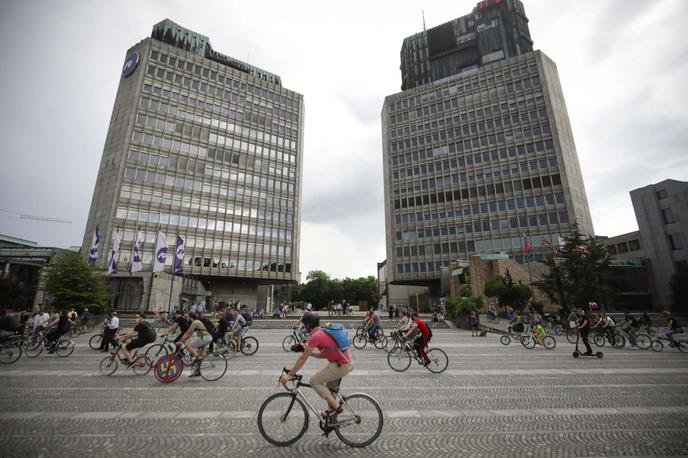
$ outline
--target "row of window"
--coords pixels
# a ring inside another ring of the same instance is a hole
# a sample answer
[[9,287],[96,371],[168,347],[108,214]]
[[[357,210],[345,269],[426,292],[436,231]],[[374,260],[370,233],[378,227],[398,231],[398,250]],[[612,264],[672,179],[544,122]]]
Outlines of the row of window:
[[[245,142],[239,142],[242,144],[250,145],[249,149],[255,154],[261,154],[263,157],[275,159],[280,158],[280,160],[289,161],[287,162],[295,163],[295,155],[289,154],[285,152],[276,151],[266,147]],[[201,123],[212,126],[213,124],[213,119],[201,116],[194,115],[194,120]],[[151,105],[155,104],[156,100],[150,100]],[[253,130],[256,136],[260,131]],[[146,85],[144,85],[144,91],[146,91]],[[171,107],[166,105],[169,111]],[[160,109],[164,108],[161,104]],[[250,135],[252,130],[249,130]],[[143,98],[141,102],[143,104]]]
[[287,224],[293,227],[294,219],[293,214],[279,212],[275,212],[260,208],[252,207],[243,207],[240,205],[226,205],[226,202],[218,203],[217,199],[210,200],[210,199],[166,192],[164,193],[160,190],[153,190],[135,186],[123,185],[120,194],[120,199],[127,199],[133,202],[139,201],[156,205],[167,205],[172,207],[187,208],[225,215],[261,219],[269,222]]
[[[283,137],[259,130],[252,129],[248,127],[244,127],[223,121],[216,118],[210,118],[188,111],[183,110],[175,106],[166,104],[162,102],[142,97],[140,102],[140,106],[148,110],[163,114],[183,120],[201,123],[219,130],[228,132],[236,136],[240,135],[263,142],[272,144],[278,147],[296,150],[296,142]],[[181,128],[169,127],[163,119],[150,119],[146,120],[145,115],[139,114],[137,118],[137,123],[156,129],[156,121],[163,124],[157,128],[161,130],[167,130],[188,136],[191,133],[185,134]],[[235,115],[240,112],[229,111]]]
[[292,240],[293,232],[291,229],[282,229],[259,225],[213,219],[209,218],[168,213],[164,213],[136,208],[130,208],[121,206],[117,208],[116,218],[143,223],[163,224],[183,228],[197,229],[263,237],[285,240]]
[[607,251],[611,255],[621,254],[629,252],[639,251],[641,248],[640,242],[638,239],[634,239],[627,242],[623,242],[606,246]]
[[152,171],[139,169],[132,167],[127,167],[125,171],[125,179],[130,180],[142,185],[163,185],[169,187],[174,187],[185,190],[202,192],[214,195],[218,195],[222,198],[230,198],[237,199],[251,197],[258,199],[258,204],[284,208],[289,210],[294,208],[294,200],[289,198],[276,196],[260,191],[249,189],[239,186],[232,188],[202,182],[198,180],[159,173]]
[[524,229],[552,224],[569,224],[569,217],[566,211],[552,212],[496,219],[476,221],[471,223],[466,224],[429,228],[430,227],[408,230],[401,230],[395,231],[395,237],[396,241],[414,241],[422,238],[449,235],[456,235],[515,229]]
[[458,93],[463,93],[473,91],[484,91],[495,85],[501,85],[503,80],[521,78],[529,74],[533,75],[537,74],[537,63],[531,60],[527,63],[527,67],[518,67],[497,69],[496,67],[489,70],[494,70],[494,74],[488,73],[488,69],[483,68],[479,76],[471,77],[462,77],[455,81],[451,82],[451,87],[444,83],[438,83],[441,87],[432,92],[426,92],[410,97],[403,93],[400,94],[403,98],[390,104],[391,111],[407,110],[421,104],[452,95]]
[[[252,111],[264,113],[268,117],[279,117],[294,123],[298,123],[298,114],[296,113],[272,106],[262,106],[267,104],[253,101],[248,99],[245,95],[236,93],[232,90],[220,88],[206,82],[193,79],[171,71],[149,65],[147,71],[147,75],[172,83],[211,97],[227,101],[232,101],[241,105],[250,103]],[[273,124],[278,124],[275,120]]]
[[403,224],[420,222],[425,221],[432,221],[462,217],[468,217],[483,214],[502,212],[509,210],[540,207],[547,205],[565,204],[564,193],[559,192],[552,194],[548,194],[519,198],[496,201],[492,201],[472,204],[471,206],[466,206],[461,209],[443,211],[432,213],[415,212],[398,214],[394,216],[396,224]]
[[481,185],[449,191],[412,196],[398,199],[394,199],[394,208],[396,209],[440,203],[457,201],[480,197],[506,193],[508,194],[515,191],[538,189],[545,187],[551,187],[561,185],[561,179],[559,174],[548,176],[525,178],[509,182]]
[[[290,258],[292,255],[292,247],[283,245],[253,243],[238,241],[232,241],[219,239],[197,237],[183,233],[179,235],[183,238],[187,253],[193,249],[198,249],[198,251],[209,250],[238,253],[239,256],[247,257],[260,256],[283,257]],[[122,248],[122,253],[131,252],[131,247],[133,243],[135,231],[131,230],[124,230],[122,240],[124,242]],[[148,230],[144,234],[144,241],[142,249],[148,246],[152,247],[156,241],[157,231]]]
[[217,71],[210,68],[184,61],[180,58],[173,56],[168,56],[163,52],[152,50],[150,56],[151,60],[180,69],[184,69],[188,72],[192,72],[198,76],[215,81],[229,88],[231,87],[275,103],[279,103],[294,110],[298,110],[298,101],[283,95],[275,93],[249,83],[234,79]]
[[[250,259],[235,259],[184,255],[184,266],[195,267],[203,267],[234,271],[262,271],[291,273],[291,263],[276,262]],[[153,260],[153,253],[144,253],[142,256],[142,264],[150,264]],[[130,262],[127,255],[121,255],[117,261],[121,270],[127,268],[121,264]],[[166,259],[165,265],[172,266],[172,258],[171,256]]]

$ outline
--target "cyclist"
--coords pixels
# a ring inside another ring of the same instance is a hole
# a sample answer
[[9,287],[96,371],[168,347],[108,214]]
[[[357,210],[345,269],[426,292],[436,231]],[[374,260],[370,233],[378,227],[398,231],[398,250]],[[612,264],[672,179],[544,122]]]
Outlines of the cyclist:
[[141,313],[137,315],[137,322],[132,331],[118,338],[119,341],[129,341],[122,349],[126,359],[124,362],[129,365],[133,363],[133,356],[131,352],[134,349],[143,347],[146,345],[155,341],[155,332],[145,320],[145,315]]
[[490,303],[488,307],[488,315],[490,320],[493,320],[497,318],[497,310],[496,306],[492,303]]
[[679,332],[680,325],[676,319],[672,317],[669,313],[665,312],[666,322],[666,326],[667,328],[665,334],[669,341],[669,345],[673,347],[675,346],[675,341],[673,337],[674,333]]
[[376,333],[379,328],[380,330],[380,318],[377,310],[371,310],[365,324],[368,330],[368,337],[371,342],[375,342],[376,338]]
[[348,350],[339,350],[336,340],[325,331],[319,328],[320,321],[318,316],[313,313],[306,313],[302,316],[301,321],[310,335],[309,341],[302,355],[298,358],[289,372],[281,376],[280,382],[284,385],[292,379],[305,364],[310,357],[328,360],[328,365],[317,372],[310,378],[310,384],[320,397],[326,401],[329,408],[321,415],[326,419],[331,419],[342,411],[340,404],[333,395],[330,389],[335,389],[343,378],[352,371],[353,359]]
[[636,346],[635,335],[640,325],[639,321],[626,310],[625,313],[624,320],[621,324],[622,329],[628,333],[629,337],[629,341],[630,347],[635,348]]
[[519,311],[515,311],[513,317],[510,321],[510,325],[509,323],[510,330],[514,332],[519,334],[523,332],[524,330],[524,325]]
[[45,335],[45,336],[49,343],[48,349],[48,353],[54,353],[57,342],[61,336],[68,333],[71,328],[74,324],[68,317],[67,311],[62,311],[56,323],[51,322],[45,329],[50,329]]
[[608,315],[603,313],[598,319],[594,327],[597,328],[601,328],[606,336],[610,343],[614,341],[614,337],[613,330],[616,325],[612,318]]
[[85,308],[80,323],[80,329],[82,332],[87,330],[87,327],[91,317],[90,313],[88,309],[89,308]]
[[167,336],[179,329],[179,334],[174,340],[175,345],[179,341],[189,328],[190,324],[189,320],[185,317],[181,310],[177,310],[175,313],[175,317],[171,326],[163,332],[162,331],[161,336]]
[[415,335],[416,337],[414,344],[414,346],[420,359],[423,361],[423,365],[426,366],[430,363],[430,361],[425,350],[432,336],[432,332],[425,322],[420,319],[417,312],[413,312],[411,315],[411,325],[408,331],[403,336],[407,339]]
[[197,312],[188,312],[188,319],[191,323],[186,331],[182,334],[180,339],[174,343],[178,346],[190,339],[195,332],[197,336],[187,343],[186,347],[196,360],[193,371],[189,376],[191,377],[200,376],[200,365],[201,351],[212,342],[212,337],[204,324],[199,319]]
[[237,310],[235,312],[235,320],[233,326],[231,327],[232,333],[232,337],[236,342],[236,352],[240,351],[241,342],[241,338],[247,333],[249,326],[244,316]]

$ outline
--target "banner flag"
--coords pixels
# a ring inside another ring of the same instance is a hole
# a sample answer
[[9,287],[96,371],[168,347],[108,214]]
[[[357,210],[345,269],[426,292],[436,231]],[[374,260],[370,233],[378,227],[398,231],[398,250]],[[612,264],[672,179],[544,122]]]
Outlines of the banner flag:
[[121,241],[120,235],[115,230],[112,235],[112,247],[108,271],[109,275],[117,274],[117,260],[119,256]]
[[101,237],[98,233],[98,229],[97,226],[93,233],[92,244],[89,253],[88,262],[93,264],[97,261],[99,248]]
[[154,257],[153,272],[159,272],[164,271],[165,264],[167,257],[168,248],[166,235],[162,231],[158,231],[157,239],[154,253]]
[[184,247],[184,241],[178,234],[176,237],[175,255],[173,263],[173,275],[183,275],[184,252],[185,248]]
[[131,274],[142,270],[141,245],[144,240],[143,234],[138,230],[136,236],[132,250],[131,262],[129,270]]

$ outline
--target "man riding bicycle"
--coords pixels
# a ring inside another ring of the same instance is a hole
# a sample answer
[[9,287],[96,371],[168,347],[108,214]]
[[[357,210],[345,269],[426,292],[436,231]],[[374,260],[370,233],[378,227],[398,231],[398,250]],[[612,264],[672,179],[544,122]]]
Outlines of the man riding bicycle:
[[280,381],[285,386],[298,372],[305,364],[310,357],[328,360],[328,365],[313,375],[310,380],[310,384],[320,397],[327,401],[329,408],[321,415],[327,419],[332,418],[342,411],[341,406],[330,390],[336,388],[344,377],[351,372],[353,360],[348,350],[340,350],[335,339],[319,327],[320,321],[318,316],[312,313],[307,313],[302,316],[301,321],[306,328],[310,335],[309,341],[302,355],[298,358],[293,367],[289,372],[281,376]]
[[376,333],[379,328],[380,330],[380,318],[377,310],[371,310],[368,317],[366,318],[364,326],[368,329],[368,336],[370,341],[373,342],[376,340]]
[[430,362],[426,352],[426,348],[432,336],[432,332],[425,322],[420,319],[417,312],[413,312],[411,315],[411,324],[409,330],[402,336],[406,339],[416,336],[414,346],[420,359],[423,361],[423,365],[427,366]]
[[155,332],[145,320],[145,315],[141,313],[137,315],[137,323],[132,331],[118,338],[119,341],[129,341],[122,349],[126,359],[125,362],[129,364],[133,364],[133,356],[131,351],[137,348],[141,348],[150,343],[154,342],[156,338]]
[[188,316],[191,323],[187,330],[175,344],[176,346],[180,346],[192,337],[195,331],[196,335],[191,341],[186,344],[186,347],[197,362],[194,366],[194,370],[190,375],[190,377],[200,376],[200,368],[198,363],[201,357],[201,353],[212,341],[212,336],[202,321],[199,320],[198,314],[194,312],[189,312]]

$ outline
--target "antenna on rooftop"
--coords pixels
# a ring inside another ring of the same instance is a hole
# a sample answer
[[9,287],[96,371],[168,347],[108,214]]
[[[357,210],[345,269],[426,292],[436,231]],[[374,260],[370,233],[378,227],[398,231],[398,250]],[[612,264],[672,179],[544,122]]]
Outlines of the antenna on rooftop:
[[422,15],[423,27],[423,31],[426,32],[426,27],[425,23],[424,10],[422,10]]

